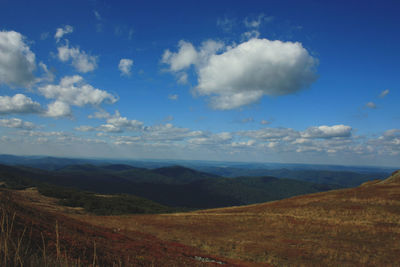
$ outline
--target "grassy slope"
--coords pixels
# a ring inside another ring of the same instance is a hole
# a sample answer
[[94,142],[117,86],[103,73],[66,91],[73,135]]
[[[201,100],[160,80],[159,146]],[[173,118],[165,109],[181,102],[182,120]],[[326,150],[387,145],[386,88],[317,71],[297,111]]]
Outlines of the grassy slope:
[[290,265],[321,266],[400,266],[400,188],[400,172],[394,176],[383,182],[369,182],[357,188],[340,190],[301,196],[269,203],[167,215],[144,215],[120,217],[104,217],[100,219],[89,216],[80,216],[81,220],[105,226],[138,231],[153,234],[164,240],[173,240],[211,252],[221,256],[249,261],[269,263],[280,266]]
[[5,266],[146,266],[216,266],[211,262],[198,261],[199,257],[208,260],[213,260],[225,263],[229,266],[253,266],[251,264],[236,260],[231,260],[211,255],[193,247],[170,241],[164,241],[150,234],[137,231],[125,231],[118,228],[106,228],[77,220],[61,212],[50,198],[43,197],[28,190],[27,194],[23,191],[16,191],[5,189],[0,189],[0,265]]

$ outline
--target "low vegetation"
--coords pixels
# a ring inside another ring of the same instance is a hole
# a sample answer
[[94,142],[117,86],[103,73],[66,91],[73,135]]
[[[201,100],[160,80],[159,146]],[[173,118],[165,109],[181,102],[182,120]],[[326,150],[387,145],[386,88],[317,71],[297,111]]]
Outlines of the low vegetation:
[[214,266],[213,262],[221,262],[230,266],[252,266],[241,262],[218,257],[195,248],[174,242],[163,241],[148,233],[143,233],[135,231],[126,232],[118,228],[111,229],[97,226],[89,223],[74,219],[56,209],[50,211],[26,200],[24,190],[20,191],[5,189],[0,189],[0,266],[32,266],[66,267],[72,266],[76,267],[87,266],[174,266]]
[[391,178],[383,182],[377,181],[369,182],[358,188],[339,190],[302,196],[261,204],[166,215],[139,215],[135,216],[94,218],[89,216],[79,216],[81,220],[108,227],[118,226],[122,229],[141,231],[154,234],[164,240],[172,240],[229,258],[238,259],[259,264],[264,263],[280,266],[400,266],[400,242],[400,173],[396,173],[396,178]]
[[102,195],[91,192],[80,191],[72,188],[59,187],[51,185],[40,185],[38,188],[39,193],[45,196],[53,197],[59,199],[58,204],[71,207],[81,207],[85,209],[85,211],[99,215],[120,215],[122,214],[167,213],[183,211],[183,209],[172,208],[164,206],[149,200],[131,195],[124,194],[114,195]]

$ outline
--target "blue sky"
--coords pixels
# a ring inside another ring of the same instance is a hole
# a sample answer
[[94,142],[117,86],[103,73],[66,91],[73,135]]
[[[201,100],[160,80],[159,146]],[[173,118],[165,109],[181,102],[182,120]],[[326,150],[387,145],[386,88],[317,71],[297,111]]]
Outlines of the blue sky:
[[60,3],[52,1],[2,1],[0,13],[0,153],[84,157],[186,159],[306,163],[317,163],[396,166],[400,162],[399,63],[399,4],[395,1],[236,1],[93,1],[71,1]]

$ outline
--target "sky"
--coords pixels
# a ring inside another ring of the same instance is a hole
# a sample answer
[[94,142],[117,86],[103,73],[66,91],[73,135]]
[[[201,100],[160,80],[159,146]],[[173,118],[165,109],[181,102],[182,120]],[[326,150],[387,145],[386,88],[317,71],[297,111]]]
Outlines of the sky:
[[400,5],[399,1],[223,1],[36,1],[0,0],[0,154],[39,155],[132,159],[174,159],[384,166],[398,166],[400,162],[400,85],[399,18]]

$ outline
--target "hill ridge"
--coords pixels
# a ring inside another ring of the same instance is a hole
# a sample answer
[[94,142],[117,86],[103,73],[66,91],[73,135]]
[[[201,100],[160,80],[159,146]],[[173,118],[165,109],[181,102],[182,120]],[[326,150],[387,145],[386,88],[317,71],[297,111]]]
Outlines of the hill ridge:
[[400,183],[400,170],[396,170],[398,171],[393,172],[390,177],[387,178],[380,182],[379,184],[395,184]]

